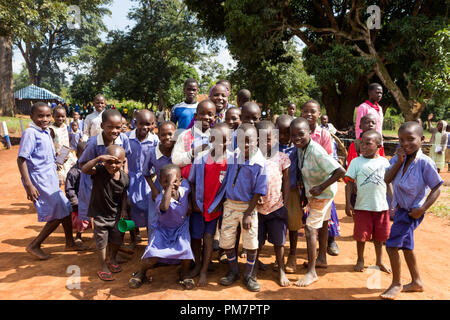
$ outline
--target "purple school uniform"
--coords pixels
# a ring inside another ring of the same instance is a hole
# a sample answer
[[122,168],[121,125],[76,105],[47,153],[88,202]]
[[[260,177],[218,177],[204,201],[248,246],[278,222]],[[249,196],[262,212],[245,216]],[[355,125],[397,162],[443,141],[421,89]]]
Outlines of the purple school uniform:
[[[394,191],[393,205],[396,209],[394,219],[389,238],[386,242],[386,247],[395,247],[401,249],[414,250],[414,231],[422,221],[425,215],[418,219],[411,218],[408,213],[414,208],[418,208],[423,205],[430,190],[444,182],[438,174],[435,163],[419,149],[414,160],[413,160],[404,175],[403,173],[404,163],[399,170],[392,183]],[[399,157],[395,156],[390,160],[391,166],[388,170],[397,162]]]
[[266,161],[259,148],[256,153],[248,160],[243,163],[241,152],[238,147],[235,152],[233,162],[228,164],[227,171],[226,189],[225,194],[226,199],[237,201],[247,202],[251,200],[254,194],[261,194],[263,197],[267,191],[268,178],[266,172]]
[[190,188],[187,180],[183,180],[179,189],[180,197],[178,201],[171,199],[169,209],[164,212],[160,212],[160,206],[163,196],[163,192],[158,195],[155,202],[157,215],[158,219],[152,224],[153,233],[150,233],[149,243],[141,259],[156,257],[166,259],[193,259],[193,255],[190,244],[189,219],[187,215],[189,203],[189,198]]
[[152,205],[152,211],[155,211],[153,201],[149,202],[150,188],[143,175],[143,170],[146,156],[151,150],[155,148],[159,140],[157,136],[151,133],[141,142],[140,142],[136,136],[136,130],[134,130],[126,133],[129,139],[130,148],[134,151],[132,153],[127,155],[130,182],[128,190],[128,196],[131,206],[130,217],[135,223],[135,227],[148,227],[148,219],[149,205]]
[[57,219],[63,219],[71,213],[71,207],[70,203],[59,186],[59,181],[56,169],[55,159],[55,152],[53,143],[49,129],[43,130],[32,122],[22,135],[18,156],[25,159],[31,182],[35,186],[39,193],[38,200],[33,202],[37,210],[39,222],[48,222]]
[[[79,197],[78,212],[78,216],[80,220],[89,220],[91,219],[87,216],[89,205],[92,188],[92,180],[91,176],[81,173],[80,184]],[[106,148],[104,144],[102,133],[88,139],[85,150],[79,160],[78,160],[80,164],[85,163],[97,157],[106,153]],[[127,157],[131,152],[131,150],[128,137],[125,134],[121,133],[118,138],[114,142],[114,144],[122,146],[125,150]]]
[[76,150],[77,149],[77,145],[82,137],[82,132],[80,129],[76,132],[73,132],[72,129],[70,129],[69,134],[69,141],[70,147],[72,150]]
[[285,145],[279,144],[279,151],[284,153],[289,156],[290,162],[291,160],[291,165],[289,168],[290,188],[292,189],[296,187],[297,185],[298,175],[299,175],[297,163],[298,163],[297,156],[297,149],[293,144],[287,145]]

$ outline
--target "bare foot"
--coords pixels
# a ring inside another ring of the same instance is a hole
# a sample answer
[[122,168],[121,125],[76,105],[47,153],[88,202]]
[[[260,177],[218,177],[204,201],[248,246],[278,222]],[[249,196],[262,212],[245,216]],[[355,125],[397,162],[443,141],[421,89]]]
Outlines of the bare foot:
[[279,275],[279,283],[281,287],[286,287],[290,286],[290,282],[287,278],[285,272],[280,270]]
[[383,299],[394,300],[397,296],[402,290],[402,285],[400,284],[391,284],[391,286],[384,292],[379,296]]
[[310,285],[318,280],[317,273],[316,275],[315,271],[311,271],[313,272],[306,273],[304,277],[300,279],[296,282],[295,283],[296,286],[305,287]]
[[207,274],[201,272],[199,277],[198,286],[201,287],[208,285],[208,283]]
[[354,271],[359,272],[364,272],[364,261],[362,261],[358,260],[356,265],[354,267]]
[[84,251],[88,249],[88,248],[81,243],[74,242],[71,244],[66,244],[65,249],[65,251]]
[[[327,268],[327,264],[325,261],[325,263],[316,259],[316,262],[315,267],[318,268],[322,268],[326,269]],[[303,264],[304,268],[308,268],[308,262],[304,262]]]
[[392,272],[390,268],[390,267],[383,263],[379,264],[376,265],[380,268],[380,270],[389,274],[393,273]]
[[40,247],[35,248],[28,246],[26,247],[26,251],[35,257],[41,260],[46,260],[50,258],[50,256],[44,253]]
[[201,265],[196,264],[198,265],[195,265],[194,269],[193,269],[187,273],[186,277],[191,279],[199,275],[200,274],[201,266]]
[[402,292],[423,292],[424,290],[424,289],[423,285],[421,281],[416,281],[418,282],[412,282],[403,286]]

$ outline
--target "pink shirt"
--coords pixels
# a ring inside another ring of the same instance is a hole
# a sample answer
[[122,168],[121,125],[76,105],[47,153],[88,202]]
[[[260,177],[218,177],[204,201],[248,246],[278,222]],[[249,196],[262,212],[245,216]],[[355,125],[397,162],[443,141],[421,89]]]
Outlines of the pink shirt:
[[282,152],[278,152],[275,156],[271,158],[266,160],[266,170],[268,179],[267,192],[265,196],[261,197],[263,204],[257,206],[257,211],[262,214],[266,215],[279,209],[284,205],[282,190],[282,174],[283,170],[290,167],[291,163],[289,156]]
[[368,102],[363,102],[357,109],[357,113],[355,129],[356,138],[359,138],[362,131],[360,128],[360,121],[362,117],[369,113],[371,113],[375,115],[376,119],[376,131],[382,134],[383,117],[383,113],[382,108],[378,103],[379,109],[379,111],[378,111],[367,103]]
[[310,136],[312,140],[321,145],[329,155],[332,155],[333,151],[332,140],[330,133],[326,129],[319,127],[321,126],[316,126],[314,132],[311,132]]

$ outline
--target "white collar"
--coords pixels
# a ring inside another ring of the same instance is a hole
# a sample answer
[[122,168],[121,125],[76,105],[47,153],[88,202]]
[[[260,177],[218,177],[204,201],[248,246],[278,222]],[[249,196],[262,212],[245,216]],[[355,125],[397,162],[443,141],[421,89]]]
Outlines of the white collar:
[[195,125],[191,128],[193,128],[193,133],[194,139],[196,135],[199,135],[203,137],[204,136],[210,136],[210,128],[208,128],[204,133],[201,129],[197,128]]
[[[262,153],[259,148],[257,148],[257,152],[250,157],[249,161],[249,165],[259,164],[261,167],[264,167],[266,161]],[[239,157],[241,152],[239,148],[237,148],[235,152],[236,156]]]
[[152,141],[151,136],[154,135],[150,132],[149,131],[146,137],[142,142],[137,139],[136,132],[137,129],[135,129],[131,131],[129,135],[129,139],[133,139],[137,140],[141,143],[148,142],[153,142],[153,139]]
[[49,129],[50,126],[48,127],[44,130],[40,127],[36,125],[32,120],[29,125],[29,127],[31,127],[43,132],[48,132],[46,133],[50,132]]
[[159,142],[155,149],[155,155],[157,160],[158,160],[165,155],[160,151],[160,146]]
[[[104,145],[104,144],[103,135],[102,137],[103,129],[97,136],[97,145]],[[113,142],[113,144],[118,145],[122,145],[123,143],[120,134],[119,135]]]

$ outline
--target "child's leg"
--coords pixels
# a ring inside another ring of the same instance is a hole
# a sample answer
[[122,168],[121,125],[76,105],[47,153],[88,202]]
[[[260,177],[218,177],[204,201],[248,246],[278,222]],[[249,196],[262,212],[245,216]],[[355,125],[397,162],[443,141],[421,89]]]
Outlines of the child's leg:
[[316,263],[316,267],[322,268],[326,268],[327,266],[327,258],[328,236],[329,232],[328,231],[328,221],[324,221],[324,223],[321,229],[319,229],[319,251]]
[[423,284],[420,278],[416,259],[413,250],[403,250],[404,256],[410,272],[412,279],[412,281],[404,286],[402,291],[407,292],[423,292],[424,290]]
[[252,276],[253,274],[254,269],[258,250],[251,250],[247,249],[247,258],[245,270],[244,275],[244,279]]
[[116,265],[118,264],[116,258],[117,258],[117,254],[119,250],[120,246],[120,245],[110,243],[109,245],[110,247],[109,251],[110,263],[114,265]]
[[203,250],[203,261],[198,284],[200,286],[204,286],[208,284],[207,276],[208,268],[209,264],[211,260],[213,249],[213,235],[205,232],[203,240],[204,245]]
[[[316,258],[317,234],[318,233],[317,229],[311,227],[307,225],[305,227],[305,233],[307,242],[308,262],[308,267],[307,272],[304,277],[298,280],[294,285],[301,286],[307,286],[318,280],[318,278],[315,270]],[[324,220],[323,225],[327,227],[328,223]]]
[[136,272],[132,274],[132,278],[130,278],[129,283],[128,282],[129,287],[135,289],[140,287],[146,278],[146,272],[157,263],[158,259],[158,258],[154,257],[152,258],[142,259],[140,269]]
[[190,217],[190,221],[191,247],[194,257],[195,265],[193,269],[189,273],[189,278],[193,278],[199,275],[200,271],[202,267],[202,239],[205,234],[206,222],[204,218],[200,212],[193,212]]
[[192,278],[198,276],[202,267],[202,261],[201,257],[202,251],[202,239],[197,239],[191,238],[191,248],[194,256],[195,264],[194,269],[189,273],[189,277]]
[[41,248],[40,249],[42,243],[58,226],[61,222],[61,219],[58,219],[47,222],[37,237],[26,247],[26,251],[36,257],[42,260],[46,260],[46,259],[50,258],[50,256],[44,253]]
[[355,266],[354,267],[354,271],[361,272],[365,271],[364,270],[364,256],[365,242],[363,241],[357,241],[357,262]]
[[382,258],[382,252],[383,242],[381,241],[375,241],[374,239],[374,244],[376,255],[376,264],[380,269],[382,271],[390,274],[392,272],[389,266],[383,263]]
[[71,215],[68,216],[62,219],[62,225],[64,230],[65,236],[65,244],[66,250],[81,250],[85,249],[79,244],[76,244],[73,237],[72,224],[72,219]]
[[279,282],[280,286],[285,287],[290,285],[290,283],[286,276],[285,272],[284,257],[284,247],[283,245],[279,246],[278,245],[274,245],[274,249],[276,257],[276,261],[278,266],[279,276]]
[[398,252],[398,248],[392,247],[388,247],[387,250],[389,257],[391,265],[392,270],[393,278],[391,285],[386,291],[381,294],[381,298],[393,300],[402,290],[402,286],[400,281],[401,271],[400,257]]
[[296,253],[298,237],[298,231],[291,231],[290,229],[289,234],[289,242],[290,246],[288,258],[286,265],[286,272],[289,273],[295,273],[296,271]]
[[101,268],[101,271],[106,273],[110,273],[110,271],[107,265],[106,259],[107,255],[107,248],[106,246],[103,248],[98,250],[98,256]]

